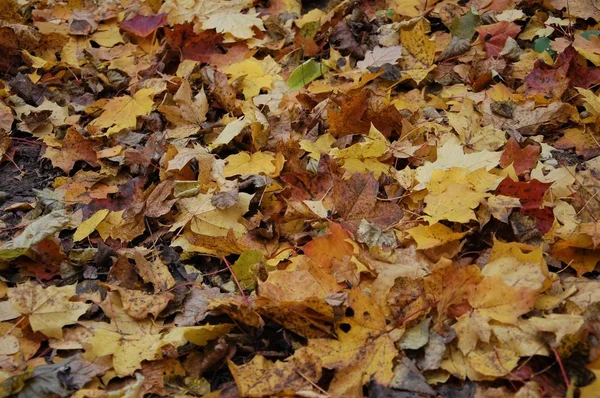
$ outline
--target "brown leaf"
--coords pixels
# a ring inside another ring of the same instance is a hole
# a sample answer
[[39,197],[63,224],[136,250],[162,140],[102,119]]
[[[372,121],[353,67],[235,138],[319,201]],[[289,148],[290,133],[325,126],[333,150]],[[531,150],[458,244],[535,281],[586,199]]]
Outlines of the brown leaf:
[[379,183],[375,179],[372,174],[360,174],[356,173],[347,180],[338,180],[335,184],[332,191],[332,199],[334,206],[342,220],[342,225],[349,229],[352,233],[356,233],[361,222],[364,219],[376,225],[384,230],[390,227],[399,221],[403,217],[403,212],[397,204],[378,200]]
[[171,180],[165,180],[158,184],[151,192],[146,201],[146,208],[145,213],[147,217],[152,217],[157,218],[169,212],[177,199],[166,199],[170,196],[175,185],[175,181]]

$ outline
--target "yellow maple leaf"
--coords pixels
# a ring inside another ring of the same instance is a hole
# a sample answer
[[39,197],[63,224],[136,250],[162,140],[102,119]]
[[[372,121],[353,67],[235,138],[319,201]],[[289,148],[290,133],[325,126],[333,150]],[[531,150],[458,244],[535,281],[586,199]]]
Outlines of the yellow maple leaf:
[[69,285],[60,287],[52,286],[45,288],[38,284],[27,282],[8,290],[8,296],[14,307],[18,311],[22,314],[28,316],[30,325],[34,331],[39,331],[43,333],[47,336],[59,339],[62,338],[62,327],[76,323],[79,317],[85,313],[91,305],[82,302],[70,301],[76,294],[76,285]]
[[346,317],[342,318],[337,325],[338,340],[324,339],[310,339],[308,345],[308,351],[320,356],[323,367],[337,370],[328,391],[333,396],[360,396],[362,392],[362,386],[373,380],[384,386],[388,386],[393,376],[392,365],[397,352],[392,340],[385,331],[386,323],[383,311],[375,304],[374,300],[356,288],[348,292],[348,307],[351,311],[346,310]]
[[378,158],[386,154],[390,145],[386,138],[372,124],[368,135],[364,137],[364,142],[360,142],[343,149],[335,148],[330,150],[329,153],[333,158],[342,160],[343,166],[351,175],[355,173],[364,173],[373,172],[377,179],[380,175],[389,171],[390,166],[379,162]]
[[319,381],[322,373],[319,356],[308,352],[304,349],[300,349],[284,361],[270,362],[260,355],[255,356],[251,361],[239,366],[228,360],[228,365],[240,392],[241,396],[269,396],[292,395],[300,391],[310,391],[313,385]]
[[107,25],[100,25],[97,31],[90,36],[90,40],[91,40],[104,47],[112,47],[119,43],[125,43],[120,31],[119,25],[115,22]]
[[175,286],[176,282],[166,265],[162,261],[160,258],[156,258],[151,262],[146,259],[139,250],[136,250],[134,256],[136,267],[138,273],[146,283],[152,283],[154,287],[155,291],[165,291]]
[[497,166],[501,156],[501,152],[492,152],[485,150],[472,153],[464,153],[463,148],[458,139],[454,134],[444,134],[440,140],[440,144],[437,149],[437,160],[434,162],[428,162],[416,169],[416,178],[419,183],[414,189],[424,189],[431,179],[433,173],[437,170],[447,170],[453,167],[461,167],[473,171],[483,168],[490,170]]
[[170,301],[174,298],[174,294],[167,292],[163,292],[156,294],[152,294],[137,290],[126,289],[118,286],[106,285],[110,290],[118,292],[120,296],[124,311],[135,320],[144,320],[151,314],[156,318],[166,307]]
[[474,191],[472,188],[466,185],[457,183],[452,183],[441,193],[437,195],[428,195],[425,199],[426,206],[425,213],[429,215],[422,217],[428,221],[430,225],[436,223],[441,220],[453,221],[463,223],[467,223],[471,220],[476,219],[474,209],[479,206],[481,200],[485,198],[487,194]]
[[513,351],[520,356],[550,355],[550,351],[547,343],[541,338],[537,329],[525,320],[520,320],[516,325],[500,324],[495,322],[490,325],[494,336],[496,337],[499,346]]
[[516,287],[525,287],[536,290],[540,292],[550,287],[552,282],[550,276],[547,265],[543,257],[542,247],[530,248],[529,252],[525,253],[518,243],[514,242],[508,243],[504,243],[494,239],[494,245],[490,254],[489,263],[484,266],[482,270],[482,274],[489,277],[495,275],[501,277],[506,285]]
[[244,77],[241,85],[245,98],[249,99],[258,95],[261,89],[271,89],[272,85],[275,80],[283,80],[279,75],[281,68],[272,57],[268,56],[263,59],[259,60],[253,57],[231,65],[222,70],[231,76],[231,81]]
[[451,112],[446,113],[449,123],[457,133],[462,143],[467,146],[476,150],[496,150],[506,143],[505,132],[490,125],[483,126],[483,116],[475,110],[475,104],[471,99],[465,98],[463,102],[459,113]]
[[173,328],[163,335],[156,333],[146,334],[126,335],[105,329],[96,329],[90,343],[92,347],[91,352],[97,356],[113,355],[113,367],[117,375],[121,377],[130,375],[136,370],[141,368],[141,362],[145,360],[154,360],[162,358],[161,347],[170,344],[176,347],[180,346],[189,341],[201,346],[207,342],[229,332],[233,326],[226,324],[212,325]]
[[409,24],[400,30],[400,40],[404,50],[406,50],[406,54],[403,53],[403,57],[400,61],[401,68],[409,78],[411,78],[418,83],[426,78],[426,76],[436,67],[433,63],[435,56],[435,43],[431,38],[426,35],[426,30],[429,30],[429,24],[425,19],[421,18],[413,25]]
[[241,217],[248,211],[250,201],[254,195],[244,193],[240,193],[237,202],[231,207],[224,209],[218,209],[213,205],[211,200],[213,196],[206,194],[199,194],[195,197],[179,199],[178,204],[180,212],[170,231],[174,231],[179,228],[185,226],[189,223],[191,231],[197,234],[208,236],[225,237],[231,229],[238,236],[246,232],[246,228],[239,222]]
[[457,319],[457,323],[453,325],[453,329],[456,331],[458,338],[458,347],[465,355],[475,349],[479,340],[486,343],[489,342],[491,334],[491,328],[489,324],[489,319],[475,311],[464,314]]
[[133,97],[129,96],[125,96],[114,98],[109,100],[104,107],[104,112],[97,118],[93,120],[90,124],[100,129],[108,128],[107,134],[116,133],[125,128],[133,129],[136,125],[136,121],[138,116],[146,115],[150,113],[154,104],[153,97],[155,93],[153,89],[146,88],[136,92]]
[[424,6],[422,0],[387,0],[386,7],[393,10],[400,15],[414,18],[420,16],[424,10]]
[[143,215],[139,214],[129,218],[124,218],[125,213],[124,209],[119,211],[111,211],[106,216],[96,227],[96,229],[104,241],[109,237],[124,241],[130,241],[144,232],[145,228],[145,224],[143,221]]
[[535,290],[524,287],[519,288],[507,286],[500,276],[485,277],[469,295],[468,300],[472,307],[481,314],[497,321],[510,324],[514,324],[518,321],[518,317],[528,312],[532,309],[537,293]]
[[447,226],[439,223],[437,223],[428,226],[420,225],[406,231],[417,243],[417,249],[424,250],[438,246],[460,239],[465,236],[468,232],[455,232]]
[[338,292],[340,288],[334,277],[328,273],[319,265],[305,256],[298,256],[290,259],[291,265],[290,269],[282,270],[275,270],[270,272],[266,281],[259,283],[260,296],[276,300],[295,302],[300,302],[313,297],[323,299],[325,299],[326,295]]
[[263,174],[269,177],[277,177],[281,171],[285,162],[285,160],[282,154],[278,152],[274,157],[271,153],[265,152],[258,152],[251,154],[246,152],[242,152],[237,154],[231,155],[226,158],[227,164],[224,168],[223,173],[225,177],[230,177],[239,175]]
[[331,134],[327,133],[318,137],[314,142],[306,139],[300,141],[300,148],[304,150],[310,154],[308,156],[316,160],[320,159],[322,153],[329,153],[331,146],[336,140]]
[[498,377],[504,376],[511,372],[517,365],[520,358],[515,352],[507,349],[497,348],[483,351],[473,351],[467,357],[470,365],[475,371],[485,376]]

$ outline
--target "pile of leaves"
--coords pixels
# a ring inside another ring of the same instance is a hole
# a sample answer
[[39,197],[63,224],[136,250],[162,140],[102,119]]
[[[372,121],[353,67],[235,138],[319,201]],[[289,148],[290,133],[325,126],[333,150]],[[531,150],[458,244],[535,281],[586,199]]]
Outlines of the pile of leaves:
[[600,11],[595,0],[376,0],[352,1],[246,0],[90,1],[86,0],[1,0],[0,13],[0,396],[37,397],[136,397],[140,396],[217,397],[296,395],[306,397],[510,397],[598,397],[600,386],[600,191],[600,26]]

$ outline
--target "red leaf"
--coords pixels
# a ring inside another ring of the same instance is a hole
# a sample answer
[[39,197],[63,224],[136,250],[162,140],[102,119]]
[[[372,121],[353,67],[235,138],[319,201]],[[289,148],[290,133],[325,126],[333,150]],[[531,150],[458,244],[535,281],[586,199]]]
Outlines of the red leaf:
[[523,209],[536,209],[540,208],[543,202],[543,197],[548,188],[553,184],[549,183],[543,183],[534,179],[528,182],[516,182],[507,177],[500,184],[495,191],[497,195],[504,195],[519,198]]
[[243,60],[249,52],[247,45],[239,42],[227,47],[223,43],[223,36],[211,30],[207,30],[197,34],[193,32],[193,25],[188,23],[177,25],[172,29],[165,29],[165,33],[169,46],[180,51],[182,60],[192,60],[211,64],[219,67],[228,65]]
[[159,28],[167,25],[167,14],[162,14],[147,16],[137,14],[132,18],[128,20],[124,21],[120,25],[122,29],[135,35],[141,37],[146,37],[153,33]]
[[500,159],[500,166],[504,168],[512,164],[518,176],[532,169],[535,165],[541,152],[541,147],[536,145],[528,145],[522,148],[520,146],[512,136],[505,146],[504,151]]
[[553,209],[549,207],[546,207],[542,209],[521,209],[521,214],[531,217],[536,219],[536,227],[541,234],[543,235],[549,231],[552,227],[554,222],[554,216]]
[[539,96],[547,101],[559,99],[569,86],[569,80],[566,76],[569,68],[569,63],[559,64],[558,60],[553,67],[548,65],[541,60],[537,60],[533,70],[525,77],[524,81],[525,89],[524,94],[528,97],[532,97]]
[[511,22],[502,21],[497,23],[489,25],[479,26],[476,30],[483,41],[484,41],[488,57],[497,57],[502,50],[508,37],[515,38],[521,29],[519,26]]
[[559,99],[567,88],[572,87],[577,87],[588,88],[597,83],[600,78],[600,68],[592,67],[587,67],[587,61],[579,62],[583,58],[571,45],[559,54],[553,66],[548,65],[541,60],[537,61],[532,71],[524,78],[525,91],[525,95],[532,97],[538,95],[547,99]]

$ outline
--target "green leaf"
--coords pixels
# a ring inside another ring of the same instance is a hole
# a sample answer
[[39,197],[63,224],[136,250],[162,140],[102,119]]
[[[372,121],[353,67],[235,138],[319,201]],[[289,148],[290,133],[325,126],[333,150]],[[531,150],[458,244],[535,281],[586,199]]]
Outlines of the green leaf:
[[0,260],[9,261],[27,253],[30,248],[60,230],[67,225],[70,220],[63,210],[56,210],[40,218],[28,225],[22,233],[16,238],[0,247]]
[[259,251],[253,250],[248,250],[243,252],[232,267],[234,273],[240,283],[241,287],[245,290],[251,290],[256,288],[256,276],[257,270],[256,264],[264,260],[263,254]]
[[310,59],[295,69],[290,76],[287,82],[288,87],[293,90],[299,89],[303,87],[307,84],[316,79],[322,76],[327,69],[327,67],[320,63],[315,61],[314,59]]
[[551,41],[549,38],[545,37],[540,37],[534,41],[534,50],[539,53],[544,53],[542,52],[547,51],[550,55],[554,55],[556,53],[555,51],[551,49]]
[[580,33],[580,37],[581,36],[587,40],[589,41],[591,36],[596,36],[600,35],[600,30],[590,30]]
[[474,14],[471,10],[464,15],[459,18],[454,19],[450,27],[450,31],[453,36],[469,40],[472,38],[475,32],[475,28],[481,24],[481,20],[480,15]]

